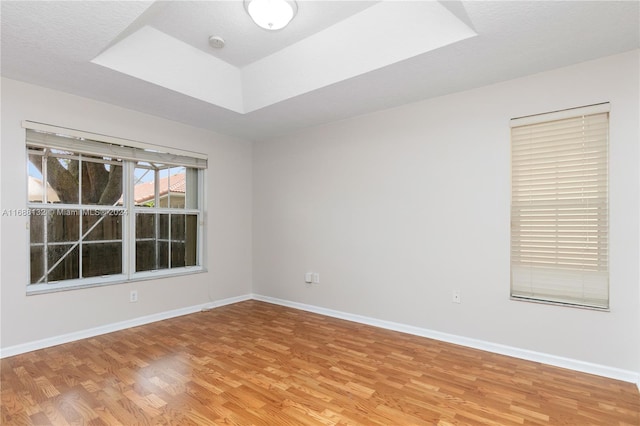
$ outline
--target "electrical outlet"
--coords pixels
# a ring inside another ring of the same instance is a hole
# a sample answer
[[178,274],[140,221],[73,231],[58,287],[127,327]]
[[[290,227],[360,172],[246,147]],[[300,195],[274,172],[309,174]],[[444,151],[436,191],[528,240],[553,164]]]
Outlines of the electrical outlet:
[[307,272],[309,273],[305,273],[305,283],[312,283],[313,281],[313,273],[311,272]]
[[320,274],[318,273],[313,273],[313,283],[319,284],[320,282]]
[[131,290],[130,293],[130,303],[134,303],[138,301],[138,294],[137,290]]
[[461,302],[461,297],[460,290],[454,290],[453,293],[452,298],[452,302],[460,304]]

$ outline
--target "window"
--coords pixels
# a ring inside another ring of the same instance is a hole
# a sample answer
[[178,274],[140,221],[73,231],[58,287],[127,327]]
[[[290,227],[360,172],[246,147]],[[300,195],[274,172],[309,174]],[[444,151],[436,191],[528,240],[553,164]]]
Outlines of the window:
[[28,293],[97,285],[203,270],[203,175],[207,162],[205,155],[169,149],[115,138],[25,121],[27,146],[30,275]]
[[181,167],[159,167],[151,163],[145,162],[135,165],[137,180],[146,182],[134,186],[136,261],[136,272],[183,267],[196,265],[198,212],[197,197],[197,169]]
[[608,261],[608,153],[609,103],[511,120],[512,166],[511,233],[511,298],[605,309],[609,308]]

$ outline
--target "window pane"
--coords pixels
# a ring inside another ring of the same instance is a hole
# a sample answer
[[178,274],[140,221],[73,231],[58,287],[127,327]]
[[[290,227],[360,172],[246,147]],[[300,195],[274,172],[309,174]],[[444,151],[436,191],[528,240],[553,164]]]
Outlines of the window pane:
[[162,207],[164,208],[168,207],[169,185],[169,178],[170,168],[165,168],[160,170],[159,169],[158,178],[158,194],[159,198],[158,203],[159,201],[158,207]]
[[30,246],[30,268],[31,274],[30,283],[34,284],[37,283],[44,274],[44,245],[38,246]]
[[83,229],[82,229],[85,241],[109,240],[122,240],[122,215],[118,214],[103,212],[94,210],[84,211],[82,219],[83,223]]
[[[48,277],[48,281],[59,281],[79,278],[79,260],[78,255],[79,251],[77,246],[72,249],[73,245],[48,245],[48,267],[51,271]],[[57,262],[61,262],[58,265],[54,266]]]
[[180,241],[171,241],[171,268],[184,267],[185,265],[185,246],[184,242]]
[[159,234],[158,235],[159,239],[164,240],[168,240],[169,238],[169,214],[160,214],[158,215],[159,221],[159,226],[158,230]]
[[177,214],[171,214],[171,267],[185,267],[185,215]]
[[186,183],[186,167],[175,167],[170,169],[169,184],[169,206],[172,208],[185,208]]
[[156,234],[155,225],[156,214],[146,214],[136,213],[136,239],[144,239],[149,238],[154,239]]
[[159,207],[181,208],[185,208],[186,176],[186,167],[173,167],[160,170],[159,175]]
[[105,275],[118,274],[122,273],[122,243],[93,243],[89,244],[83,244],[82,254],[83,258],[83,277],[89,277]]
[[186,200],[185,207],[192,209],[198,209],[198,169],[188,168],[186,171],[186,180],[185,193]]
[[197,215],[174,215],[171,215],[171,267],[180,267],[197,265]]
[[31,212],[29,229],[30,233],[30,244],[39,243],[43,243],[45,215],[37,215],[33,212],[41,212],[41,209],[30,209]]
[[156,268],[156,241],[136,241],[136,272],[155,270]]
[[169,267],[169,214],[153,214],[137,213],[136,218],[136,272],[152,270],[165,269]]
[[49,215],[46,216],[47,228],[47,238],[48,242],[74,242],[79,240],[79,220],[80,210],[67,209],[69,210],[52,210]]
[[86,161],[82,160],[82,179],[81,184],[82,204],[110,205],[115,205],[122,196],[123,192],[122,179],[122,166],[98,162]]
[[136,272],[155,270],[166,269],[169,267],[168,262],[168,242],[155,241],[140,241],[136,242]]
[[[78,204],[79,182],[79,161],[74,159],[64,158],[48,157],[47,164],[46,180],[48,185],[53,189],[59,202],[70,204]],[[54,199],[49,199],[49,202],[58,202]]]
[[171,214],[171,240],[176,240],[184,243],[185,235],[185,215],[181,214]]
[[[28,149],[28,162],[27,166],[28,172],[28,202],[44,202],[44,188],[43,177],[41,171],[43,158],[42,154],[34,153],[32,149]],[[51,193],[50,195],[55,195],[55,193],[49,186]]]
[[155,226],[156,222],[156,214],[142,214],[138,213],[136,216],[136,272],[153,270],[157,269],[156,254],[156,230]]
[[157,258],[158,260],[157,269],[165,269],[169,268],[169,243],[165,241],[159,241],[157,244],[157,251],[158,249]]
[[152,168],[140,167],[136,167],[134,174],[134,202],[137,207],[155,207],[155,172]]
[[185,251],[185,266],[193,266],[197,264],[198,259],[197,252],[198,222],[198,215],[187,215],[186,218]]

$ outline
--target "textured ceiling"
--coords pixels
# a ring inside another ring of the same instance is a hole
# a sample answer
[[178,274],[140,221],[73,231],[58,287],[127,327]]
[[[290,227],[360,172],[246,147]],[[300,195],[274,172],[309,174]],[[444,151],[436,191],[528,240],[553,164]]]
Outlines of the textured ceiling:
[[[1,4],[1,71],[3,76],[88,97],[223,133],[259,140],[302,128],[419,100],[539,72],[633,49],[640,47],[640,2],[590,1],[442,2],[443,6],[478,35],[290,97],[245,114],[233,111],[92,63],[99,54],[146,26],[172,37],[235,67],[249,67],[258,61],[273,61],[284,52],[363,13],[378,2],[299,1],[299,13],[290,26],[279,32],[267,32],[256,27],[244,12],[241,1],[171,2],[54,1],[38,2],[3,0]],[[344,36],[308,54],[329,58],[346,41]],[[228,42],[224,49],[216,52],[206,44],[209,35],[220,35]],[[392,55],[391,50],[405,46],[401,39],[389,44],[379,45],[379,55]],[[379,34],[397,35],[392,21],[379,23]],[[328,64],[339,69],[343,64],[334,58]],[[416,25],[420,17],[410,17],[406,23]]]

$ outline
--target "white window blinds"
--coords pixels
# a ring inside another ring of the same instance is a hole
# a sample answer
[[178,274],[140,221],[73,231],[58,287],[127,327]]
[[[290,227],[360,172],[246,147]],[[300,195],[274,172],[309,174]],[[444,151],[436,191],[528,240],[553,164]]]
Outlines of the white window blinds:
[[62,128],[36,122],[24,121],[22,126],[27,129],[26,134],[27,143],[32,146],[61,149],[93,155],[136,161],[144,161],[169,164],[202,169],[207,168],[207,155],[166,147],[162,147],[131,140],[70,129]]
[[608,273],[608,153],[609,103],[511,120],[512,166],[511,235],[511,297],[608,309],[609,302]]

